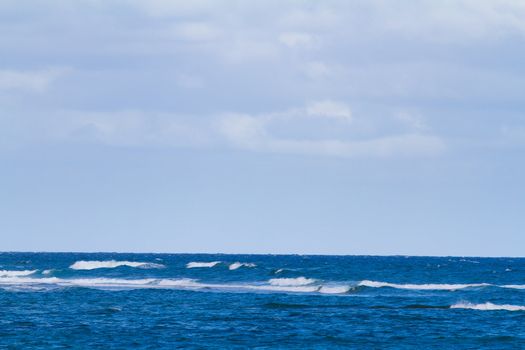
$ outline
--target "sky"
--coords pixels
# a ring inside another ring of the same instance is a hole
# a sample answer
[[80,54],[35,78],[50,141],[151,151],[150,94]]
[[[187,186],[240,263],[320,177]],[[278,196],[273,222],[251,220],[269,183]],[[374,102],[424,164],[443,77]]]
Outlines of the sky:
[[289,1],[67,0],[31,1],[1,0],[0,9],[0,251],[77,251],[424,255],[525,256],[525,2],[518,0]]

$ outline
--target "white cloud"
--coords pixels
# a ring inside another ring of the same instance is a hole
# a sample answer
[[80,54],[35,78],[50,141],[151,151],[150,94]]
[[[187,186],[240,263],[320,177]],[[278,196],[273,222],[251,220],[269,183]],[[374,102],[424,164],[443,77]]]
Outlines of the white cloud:
[[188,116],[177,114],[136,111],[97,112],[79,111],[61,111],[24,120],[18,118],[6,120],[7,125],[14,122],[22,128],[17,131],[18,135],[12,142],[38,142],[94,143],[112,146],[127,147],[187,147],[208,148],[231,147],[247,151],[326,156],[349,157],[425,156],[438,154],[445,150],[445,142],[437,136],[417,130],[404,132],[378,133],[368,130],[364,133],[355,133],[353,116],[349,107],[341,102],[327,100],[310,103],[303,107],[259,115],[229,113],[217,116]]
[[0,90],[19,90],[39,92],[45,91],[50,85],[50,84],[69,70],[61,68],[52,68],[50,69],[31,71],[5,70],[0,70]]
[[220,119],[218,129],[233,147],[251,151],[317,155],[326,156],[355,157],[369,156],[378,157],[432,155],[439,154],[445,150],[445,142],[437,136],[413,132],[383,136],[368,136],[368,138],[353,139],[348,137],[312,139],[308,138],[282,137],[274,136],[269,129],[278,122],[285,120],[303,124],[304,120],[297,117],[305,114],[310,117],[314,117],[332,120],[333,123],[338,123],[340,128],[348,127],[348,122],[352,117],[351,111],[345,104],[332,101],[321,101],[313,103],[302,109],[292,109],[286,112],[274,113],[259,116],[245,115],[226,115]]

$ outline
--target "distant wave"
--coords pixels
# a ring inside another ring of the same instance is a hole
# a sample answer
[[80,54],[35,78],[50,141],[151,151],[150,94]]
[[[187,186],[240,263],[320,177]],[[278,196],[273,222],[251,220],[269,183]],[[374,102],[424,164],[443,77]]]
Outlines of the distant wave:
[[[304,277],[288,278],[274,278],[264,282],[228,283],[205,283],[193,279],[183,278],[178,279],[156,278],[134,279],[108,278],[73,278],[65,279],[54,277],[46,277],[36,278],[29,275],[37,270],[26,270],[7,273],[3,270],[0,275],[0,286],[37,286],[41,287],[50,286],[67,287],[71,286],[95,288],[123,288],[130,289],[143,288],[204,290],[249,291],[332,294],[346,294],[360,286],[376,288],[387,287],[414,290],[454,290],[473,287],[487,286],[522,289],[522,285],[513,285],[499,286],[487,284],[397,284],[365,280],[358,283],[326,282]],[[454,308],[459,308],[466,305],[472,309],[472,303],[455,304]],[[475,307],[488,309],[493,306],[489,304],[480,304]]]
[[318,281],[314,279],[302,277],[298,277],[296,278],[276,278],[268,280],[270,286],[274,287],[283,288],[290,291],[298,291],[317,292],[323,294],[344,294],[349,292],[353,288],[348,285],[330,285],[318,284]]
[[360,282],[359,281],[358,286],[361,286],[375,288],[379,288],[386,287],[399,289],[420,290],[455,290],[467,288],[482,287],[490,286],[491,285],[486,283],[468,284],[400,284],[392,283],[377,281],[364,280]]
[[38,271],[36,270],[0,270],[0,277],[8,277],[25,276],[30,275]]
[[516,305],[504,304],[499,305],[488,302],[482,304],[462,303],[458,303],[449,307],[452,309],[467,309],[487,311],[495,311],[499,310],[514,311],[525,311],[525,306]]
[[113,260],[109,260],[107,261],[78,261],[71,265],[69,268],[76,270],[90,270],[104,268],[114,268],[124,266],[149,269],[147,268],[164,268],[165,266],[161,264],[144,262],[119,261]]
[[506,288],[515,289],[525,289],[525,285],[504,285],[500,287]]
[[236,262],[229,265],[229,270],[234,270],[238,269],[242,267],[256,267],[256,264],[250,263],[246,263]]
[[214,261],[212,262],[190,262],[186,264],[186,267],[189,268],[210,268],[215,266],[221,263],[221,261]]
[[343,294],[349,292],[350,286],[301,285],[299,282],[295,285],[283,285],[283,283],[276,285],[262,283],[242,284],[244,283],[231,284],[203,283],[193,279],[184,278],[180,279],[156,279],[152,278],[140,279],[98,278],[64,279],[54,277],[41,278],[21,277],[4,277],[0,279],[0,286],[19,287],[30,289],[36,286],[42,287],[47,285],[51,287],[80,287],[104,289],[160,289],[205,290],[246,291],[273,292],[306,293],[335,294]]
[[298,277],[296,278],[278,278],[270,279],[269,281],[270,285],[277,286],[300,286],[309,285],[315,283],[316,281],[317,280],[303,277]]

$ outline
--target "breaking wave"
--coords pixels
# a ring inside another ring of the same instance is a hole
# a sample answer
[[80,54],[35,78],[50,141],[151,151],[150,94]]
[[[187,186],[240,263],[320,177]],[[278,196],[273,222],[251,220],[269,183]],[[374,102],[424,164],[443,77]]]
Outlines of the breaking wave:
[[503,285],[502,287],[504,288],[515,289],[525,289],[525,285]]
[[345,285],[338,286],[334,285],[324,285],[320,287],[319,292],[319,293],[326,294],[345,294],[349,292],[353,289],[351,286]]
[[270,279],[269,281],[270,285],[277,286],[300,286],[309,285],[315,283],[316,281],[317,280],[303,277],[298,277],[296,278],[278,278]]
[[360,282],[359,281],[358,286],[361,286],[375,288],[379,288],[386,287],[399,289],[420,290],[451,290],[451,291],[460,289],[491,286],[487,283],[467,284],[400,284],[392,283],[377,281],[364,280]]
[[38,271],[36,270],[0,270],[0,277],[8,277],[25,276],[30,275]]
[[90,270],[104,268],[114,268],[124,266],[147,269],[154,268],[164,268],[165,265],[154,263],[142,262],[120,261],[113,260],[103,261],[81,261],[74,262],[69,268],[76,270]]
[[190,262],[186,264],[186,267],[189,268],[210,268],[215,266],[221,263],[221,261],[214,261],[212,262]]
[[525,306],[505,304],[500,304],[500,305],[487,302],[482,304],[464,303],[458,303],[449,307],[452,309],[468,309],[486,311],[496,311],[500,310],[511,311],[525,311]]
[[[293,284],[281,282],[265,283],[254,283],[250,284],[236,283],[231,284],[203,283],[193,279],[184,278],[178,279],[157,279],[153,278],[139,279],[99,278],[64,279],[53,277],[41,278],[19,277],[4,277],[0,279],[0,286],[5,287],[13,287],[32,289],[36,286],[41,287],[79,287],[103,289],[170,289],[193,290],[218,290],[238,292],[247,291],[272,292],[307,293],[334,294],[342,294],[346,293],[350,290],[350,286],[330,286],[306,284],[299,283]],[[305,279],[304,283],[308,280],[310,279]]]
[[234,270],[238,269],[242,267],[256,267],[256,264],[250,263],[246,263],[236,262],[229,265],[229,270]]

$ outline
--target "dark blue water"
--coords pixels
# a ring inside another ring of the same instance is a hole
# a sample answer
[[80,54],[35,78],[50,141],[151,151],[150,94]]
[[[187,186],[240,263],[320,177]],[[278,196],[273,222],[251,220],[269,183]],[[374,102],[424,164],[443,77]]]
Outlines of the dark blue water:
[[0,348],[13,349],[87,348],[91,349],[270,348],[465,349],[525,349],[525,259],[504,258],[321,256],[138,254],[0,253]]

